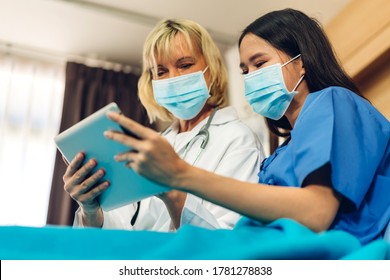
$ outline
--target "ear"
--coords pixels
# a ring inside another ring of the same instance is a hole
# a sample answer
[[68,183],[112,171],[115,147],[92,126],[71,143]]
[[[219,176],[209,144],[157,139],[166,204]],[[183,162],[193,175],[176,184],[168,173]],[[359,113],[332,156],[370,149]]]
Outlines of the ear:
[[300,76],[305,75],[305,70],[303,62],[301,57],[299,58],[300,70]]

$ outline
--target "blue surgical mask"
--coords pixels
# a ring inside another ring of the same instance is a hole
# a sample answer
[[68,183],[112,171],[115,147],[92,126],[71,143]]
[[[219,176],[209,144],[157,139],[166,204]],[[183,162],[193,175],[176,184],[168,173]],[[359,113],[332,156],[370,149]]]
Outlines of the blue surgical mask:
[[183,120],[190,120],[199,114],[209,97],[209,90],[203,75],[208,68],[208,65],[205,70],[166,79],[156,80],[152,80],[152,84],[154,93],[154,98],[158,104],[165,108],[177,118]]
[[299,54],[282,65],[279,63],[260,69],[248,74],[244,75],[245,87],[245,97],[255,112],[265,117],[275,120],[279,120],[285,113],[295,95],[297,94],[296,89],[303,79],[304,74],[300,79],[292,91],[290,93],[286,88],[281,68],[301,56]]

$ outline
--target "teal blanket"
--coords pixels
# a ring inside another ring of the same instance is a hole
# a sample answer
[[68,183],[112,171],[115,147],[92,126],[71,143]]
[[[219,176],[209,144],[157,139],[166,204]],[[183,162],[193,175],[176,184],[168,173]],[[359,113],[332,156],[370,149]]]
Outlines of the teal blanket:
[[378,240],[362,246],[354,236],[342,231],[329,231],[322,233],[315,233],[296,222],[286,219],[281,219],[267,225],[249,224],[237,227],[233,230],[211,230],[190,226],[185,226],[175,233],[163,233],[144,231],[129,231],[88,228],[82,229],[75,229],[70,227],[48,226],[42,228],[15,226],[0,226],[0,259],[5,260],[133,260],[204,260],[277,259],[299,259],[303,260],[342,259],[390,259],[390,244],[383,240]]

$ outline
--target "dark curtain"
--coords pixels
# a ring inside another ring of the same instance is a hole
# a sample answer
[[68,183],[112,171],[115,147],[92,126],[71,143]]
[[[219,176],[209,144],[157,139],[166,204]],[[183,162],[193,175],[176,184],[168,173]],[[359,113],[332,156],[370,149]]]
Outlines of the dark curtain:
[[[97,68],[93,68],[80,64],[72,62],[68,62],[66,68],[66,75],[64,99],[62,117],[60,127],[60,133],[94,112],[111,102],[116,102],[123,112],[127,116],[146,126],[150,126],[146,111],[139,101],[137,93],[137,83],[139,77],[133,74]],[[78,206],[63,189],[64,184],[62,178],[66,169],[66,165],[63,160],[61,155],[57,150],[53,175],[51,191],[48,210],[47,224],[60,225],[72,225],[75,212]]]

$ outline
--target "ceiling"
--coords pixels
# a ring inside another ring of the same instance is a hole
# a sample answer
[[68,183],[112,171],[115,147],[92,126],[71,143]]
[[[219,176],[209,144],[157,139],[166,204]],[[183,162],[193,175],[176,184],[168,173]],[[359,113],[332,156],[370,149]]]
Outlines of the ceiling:
[[217,42],[222,51],[235,44],[237,38],[243,28],[259,16],[269,11],[288,7],[299,9],[316,18],[325,25],[342,9],[353,0],[244,0],[238,1],[232,0],[110,0],[0,0],[0,50],[16,51],[17,50],[38,54],[45,54],[54,58],[87,57],[119,63],[137,66],[141,65],[141,56],[143,43],[146,37],[158,20],[166,18],[188,18],[196,21],[209,30],[212,36]]

